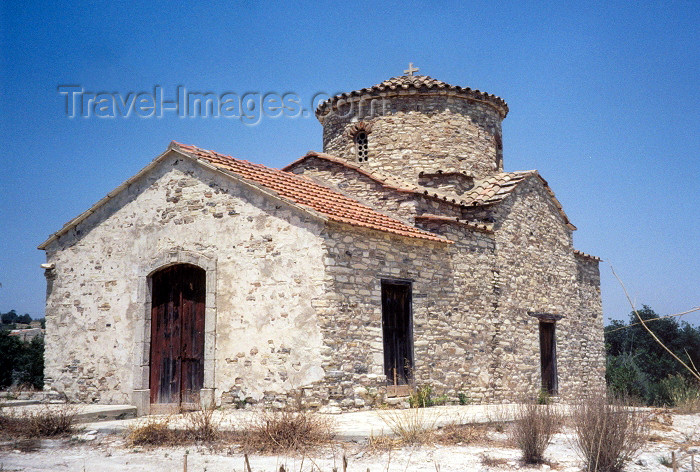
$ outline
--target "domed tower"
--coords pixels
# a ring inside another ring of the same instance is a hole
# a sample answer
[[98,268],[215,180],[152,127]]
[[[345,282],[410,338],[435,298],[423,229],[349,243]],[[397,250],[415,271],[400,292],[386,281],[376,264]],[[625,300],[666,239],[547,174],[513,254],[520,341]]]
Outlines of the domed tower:
[[501,123],[508,113],[507,103],[499,97],[468,88],[454,86],[427,76],[412,74],[418,70],[411,65],[403,76],[392,78],[374,86],[336,96],[321,103],[316,110],[316,115],[323,127],[323,148],[324,152],[349,161],[371,172],[378,171],[412,183],[435,187],[449,186],[454,190],[466,190],[473,179],[482,178],[503,171]]

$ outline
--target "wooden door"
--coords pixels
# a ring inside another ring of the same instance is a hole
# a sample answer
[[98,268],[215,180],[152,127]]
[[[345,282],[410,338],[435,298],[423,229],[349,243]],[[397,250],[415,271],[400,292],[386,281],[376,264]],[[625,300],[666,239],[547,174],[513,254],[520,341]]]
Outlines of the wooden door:
[[196,407],[199,403],[199,390],[203,387],[204,343],[205,270],[192,265],[180,264],[157,271],[152,277],[151,339],[150,360],[150,395],[152,404],[170,405],[178,408],[190,406]]
[[540,321],[539,325],[541,364],[541,386],[544,391],[551,395],[556,394],[558,389],[557,380],[555,326],[554,322],[541,322]]
[[382,281],[382,309],[384,356],[384,369],[389,385],[406,385],[413,379],[413,351],[411,313],[411,283]]

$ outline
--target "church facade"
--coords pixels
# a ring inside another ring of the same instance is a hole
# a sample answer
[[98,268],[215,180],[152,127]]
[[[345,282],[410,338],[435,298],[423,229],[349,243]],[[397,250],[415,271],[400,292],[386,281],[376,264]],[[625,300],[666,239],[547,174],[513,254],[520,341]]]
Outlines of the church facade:
[[429,385],[452,401],[507,402],[544,390],[565,400],[604,385],[605,366],[598,258],[573,249],[573,227],[548,184],[537,171],[504,172],[501,123],[509,111],[506,102],[495,96],[415,74],[411,67],[405,75],[325,101],[315,112],[323,127],[323,152],[312,152],[278,170],[175,141],[149,165],[45,241],[47,280],[45,386],[79,402],[132,403],[143,413],[198,404],[234,405],[260,403],[280,407],[292,402],[329,411],[363,408],[401,400],[412,387]]

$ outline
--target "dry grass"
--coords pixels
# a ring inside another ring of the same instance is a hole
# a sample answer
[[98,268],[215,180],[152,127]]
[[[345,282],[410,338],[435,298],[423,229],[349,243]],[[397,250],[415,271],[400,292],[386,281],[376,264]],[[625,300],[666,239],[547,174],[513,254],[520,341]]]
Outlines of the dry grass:
[[184,425],[178,428],[174,426],[174,420],[173,416],[161,417],[147,417],[128,431],[127,438],[127,443],[136,446],[175,446],[191,444],[213,444],[225,436],[232,436],[232,434],[225,434],[219,427],[219,421],[215,417],[213,408],[203,408],[202,409],[187,413],[183,417]]
[[146,417],[146,418],[128,430],[127,437],[128,444],[136,446],[166,446],[179,444],[178,432],[170,428],[171,417]]
[[275,412],[269,411],[261,411],[246,428],[241,434],[242,444],[245,450],[250,451],[267,453],[271,452],[298,451],[307,451],[330,442],[334,435],[333,427],[330,420],[312,412],[301,410],[296,412],[288,411]]
[[46,404],[37,410],[23,410],[19,413],[11,412],[0,410],[0,430],[4,436],[15,438],[31,438],[52,437],[64,435],[74,432],[75,426],[75,421],[78,411],[76,406],[67,404],[60,404],[50,405]]
[[396,437],[388,436],[384,435],[378,436],[373,435],[375,434],[370,434],[367,444],[367,449],[371,452],[381,452],[390,451],[402,447],[403,443],[401,439]]
[[485,438],[487,433],[487,425],[471,424],[448,424],[443,427],[438,429],[434,437],[435,442],[444,445],[465,445],[472,444]]
[[584,461],[587,471],[604,472],[617,472],[622,471],[624,465],[632,459],[645,443],[648,437],[648,418],[646,414],[638,410],[626,407],[621,401],[613,399],[608,400],[604,394],[590,396],[571,407],[572,421],[572,426],[574,430],[573,446]]
[[432,442],[435,435],[436,425],[438,417],[434,412],[421,408],[411,408],[406,410],[388,410],[378,411],[379,416],[390,429],[395,436],[400,439],[403,444],[426,444]]
[[522,451],[524,462],[534,464],[544,462],[544,452],[550,443],[554,435],[561,428],[562,417],[557,408],[548,404],[542,405],[531,403],[520,404],[516,409],[514,424],[510,434],[511,442]]
[[696,383],[692,384],[689,382],[688,386],[683,389],[679,389],[673,392],[672,399],[675,407],[674,409],[677,414],[693,414],[700,413],[700,386]]
[[508,459],[502,458],[495,458],[486,454],[481,454],[481,460],[482,464],[487,467],[497,467],[495,468],[506,466],[508,462]]

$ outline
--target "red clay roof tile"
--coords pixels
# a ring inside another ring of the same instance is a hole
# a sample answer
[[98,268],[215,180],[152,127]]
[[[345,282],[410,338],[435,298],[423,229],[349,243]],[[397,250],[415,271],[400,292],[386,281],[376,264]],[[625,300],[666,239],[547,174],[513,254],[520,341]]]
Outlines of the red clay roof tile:
[[278,196],[291,202],[308,207],[325,216],[330,220],[392,233],[410,237],[450,243],[447,239],[429,232],[416,228],[383,214],[344,195],[336,192],[305,177],[257,164],[193,146],[172,141],[171,148],[197,159],[202,159],[223,170],[230,171],[243,178],[275,192]]
[[415,76],[403,76],[393,77],[373,86],[353,91],[340,94],[330,98],[319,104],[316,113],[318,115],[322,115],[337,102],[342,99],[346,100],[355,97],[385,93],[411,89],[426,91],[433,90],[444,90],[453,92],[469,98],[491,104],[500,114],[504,119],[508,112],[508,105],[503,99],[497,96],[466,87],[451,85],[444,82],[425,75],[417,75]]

